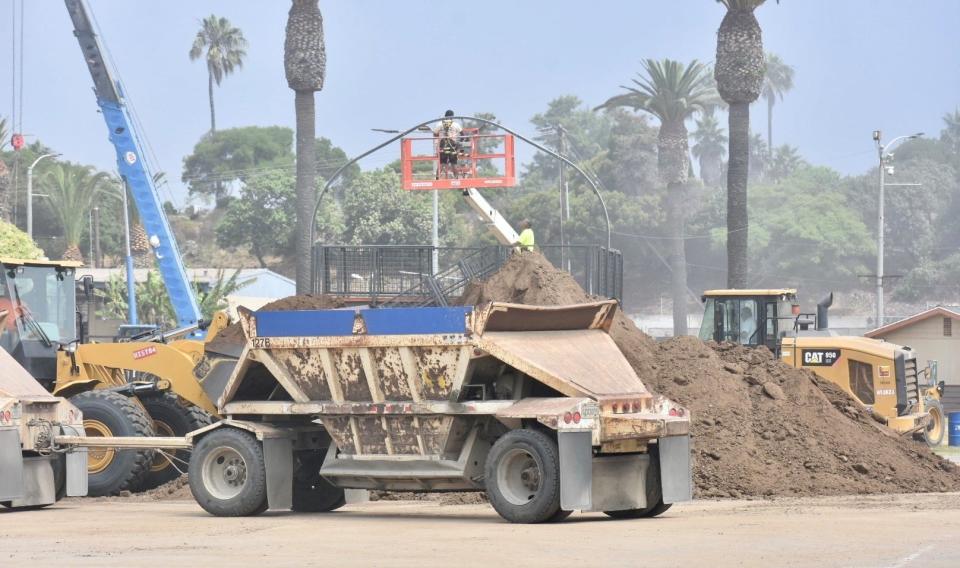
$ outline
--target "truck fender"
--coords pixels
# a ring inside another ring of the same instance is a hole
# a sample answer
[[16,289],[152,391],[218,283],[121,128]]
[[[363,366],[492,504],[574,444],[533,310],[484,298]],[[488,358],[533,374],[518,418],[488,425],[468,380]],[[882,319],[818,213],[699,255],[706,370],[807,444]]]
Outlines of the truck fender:
[[187,434],[186,439],[192,445],[214,430],[222,428],[234,428],[252,433],[263,445],[264,466],[266,477],[268,505],[270,509],[290,509],[292,505],[293,479],[293,443],[296,437],[296,432],[289,428],[284,428],[265,423],[228,419],[224,419],[215,423]]

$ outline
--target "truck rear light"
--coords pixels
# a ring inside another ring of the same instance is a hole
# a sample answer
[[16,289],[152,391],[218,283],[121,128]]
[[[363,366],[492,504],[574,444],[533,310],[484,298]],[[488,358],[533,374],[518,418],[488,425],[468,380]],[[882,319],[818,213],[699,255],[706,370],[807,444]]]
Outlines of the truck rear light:
[[565,413],[563,417],[564,423],[569,424],[570,424],[573,419],[573,417],[572,413],[568,411],[568,412]]
[[10,410],[5,410],[7,411],[3,411],[2,416],[4,422],[11,422],[12,420],[12,414]]
[[640,403],[635,401],[632,405],[632,412],[636,413],[640,411],[641,407]]
[[573,413],[572,418],[572,419],[574,423],[578,423],[580,422],[582,417],[580,412],[578,411]]
[[614,403],[611,408],[613,413],[618,413],[619,409],[619,405],[616,403]]
[[679,413],[677,409],[675,408],[671,408],[669,411],[669,415],[674,417],[679,416]]

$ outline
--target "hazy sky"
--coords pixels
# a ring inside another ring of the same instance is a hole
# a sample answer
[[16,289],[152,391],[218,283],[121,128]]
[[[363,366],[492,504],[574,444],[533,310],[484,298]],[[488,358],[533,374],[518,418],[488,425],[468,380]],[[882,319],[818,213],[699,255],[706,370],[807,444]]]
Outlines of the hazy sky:
[[[353,0],[320,0],[325,22],[328,68],[325,90],[317,94],[317,131],[353,155],[384,139],[370,127],[400,128],[441,114],[447,107],[464,114],[488,110],[522,132],[533,132],[528,120],[556,96],[573,93],[592,106],[603,101],[634,75],[642,57],[713,60],[716,30],[725,10],[712,0],[641,1],[487,0],[480,2]],[[938,136],[943,113],[960,105],[960,0],[783,0],[779,5],[771,0],[756,12],[764,31],[765,46],[796,68],[796,87],[775,110],[774,142],[796,144],[805,158],[852,174],[866,170],[875,161],[871,131],[881,127],[887,137],[919,131]],[[178,204],[182,204],[181,161],[209,126],[205,66],[186,56],[202,17],[214,12],[242,29],[250,44],[244,70],[227,78],[216,92],[218,126],[294,124],[293,98],[283,74],[283,33],[289,2],[283,0],[147,1],[91,0],[90,4],[162,169],[169,173]],[[27,0],[25,26],[24,129],[70,159],[113,170],[115,158],[62,0]],[[0,0],[0,117],[10,115],[11,47],[11,0]],[[384,151],[361,164],[370,168],[396,159],[400,149]],[[765,106],[757,104],[753,113],[753,130],[766,133]]]

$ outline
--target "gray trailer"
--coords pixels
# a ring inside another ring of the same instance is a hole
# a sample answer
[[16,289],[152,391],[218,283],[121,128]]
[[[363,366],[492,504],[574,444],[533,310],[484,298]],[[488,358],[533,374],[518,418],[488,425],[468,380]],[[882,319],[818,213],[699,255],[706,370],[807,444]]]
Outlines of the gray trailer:
[[616,518],[651,517],[692,496],[688,412],[682,407],[647,390],[608,334],[617,306],[615,301],[559,307],[535,307],[493,302],[485,307],[364,309],[242,313],[241,322],[247,340],[238,345],[211,343],[199,367],[205,375],[203,385],[225,419],[187,436],[192,446],[190,486],[201,507],[218,516],[254,515],[270,508],[328,512],[344,505],[344,489],[372,489],[392,491],[485,491],[498,514],[512,522],[540,522],[563,519],[572,511],[602,511]]
[[53,504],[64,496],[82,496],[87,494],[87,454],[84,448],[55,449],[54,438],[61,436],[78,436],[84,433],[82,413],[64,398],[51,395],[18,363],[4,350],[0,348],[0,505],[14,509],[43,507]]

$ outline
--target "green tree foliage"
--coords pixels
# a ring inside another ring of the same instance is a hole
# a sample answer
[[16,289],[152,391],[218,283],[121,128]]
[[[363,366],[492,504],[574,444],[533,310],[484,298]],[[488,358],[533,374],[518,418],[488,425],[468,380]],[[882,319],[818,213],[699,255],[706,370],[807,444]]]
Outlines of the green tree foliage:
[[267,169],[292,169],[294,160],[292,152],[293,131],[288,127],[274,126],[267,127],[251,126],[222,130],[202,137],[191,154],[184,158],[184,167],[182,179],[187,185],[191,194],[215,198],[221,202],[234,184]]
[[69,260],[83,260],[79,247],[80,239],[87,221],[87,216],[98,195],[109,183],[108,174],[94,171],[92,167],[65,163],[55,163],[44,174],[39,185],[47,195],[47,200],[53,211],[62,230],[66,247],[63,257]]
[[769,171],[769,180],[776,183],[791,175],[806,162],[800,156],[797,148],[789,145],[782,145],[774,149]]
[[[151,270],[147,272],[146,280],[135,285],[138,320],[143,323],[156,325],[163,329],[170,329],[176,325],[176,316],[161,278],[158,274]],[[227,277],[225,270],[219,270],[216,279],[209,287],[194,281],[193,286],[203,318],[209,320],[216,311],[227,308],[227,297],[251,281],[238,282],[240,271],[236,270]],[[128,310],[127,293],[125,275],[114,274],[109,278],[105,290],[96,292],[103,300],[103,308],[96,313],[100,318],[126,320]]]
[[[262,267],[268,267],[267,256],[290,255],[293,251],[293,233],[295,214],[295,180],[292,172],[281,170],[259,174],[250,178],[241,190],[240,198],[229,202],[225,215],[217,227],[217,242],[222,247],[231,249],[241,246],[248,247]],[[331,199],[325,201],[318,223],[318,238],[324,242],[336,241],[343,232],[343,220],[336,202]]]
[[[424,244],[430,242],[432,215],[431,197],[428,192],[407,192],[402,190],[399,175],[388,169],[361,173],[345,191],[342,205],[346,229],[343,236],[344,242],[350,244]],[[442,220],[448,216],[441,215]]]
[[39,259],[43,257],[43,251],[28,237],[26,233],[20,230],[12,224],[8,222],[0,220],[0,256],[22,259]]
[[210,132],[216,132],[216,127],[214,96],[214,84],[219,86],[224,78],[242,67],[248,44],[241,30],[235,27],[225,18],[211,15],[201,21],[201,28],[197,33],[189,53],[191,62],[204,57],[208,72],[208,91],[211,125]]
[[692,133],[692,137],[695,142],[691,149],[694,157],[699,161],[700,177],[704,184],[709,187],[719,187],[722,183],[722,169],[723,161],[726,151],[727,137],[717,118],[711,112],[696,121],[696,130]]

